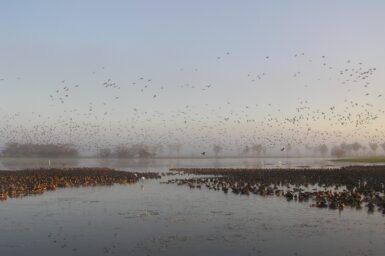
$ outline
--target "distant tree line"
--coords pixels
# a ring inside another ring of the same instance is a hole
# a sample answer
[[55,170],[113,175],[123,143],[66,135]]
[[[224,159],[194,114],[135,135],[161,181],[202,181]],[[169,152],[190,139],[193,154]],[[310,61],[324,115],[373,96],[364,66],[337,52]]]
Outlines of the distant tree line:
[[[7,143],[2,151],[0,151],[0,155],[4,157],[75,157],[79,156],[79,152],[75,145],[71,144],[57,144],[11,143]],[[376,155],[380,149],[385,152],[385,143],[378,143],[372,142],[365,144],[357,143],[359,142],[349,143],[344,142],[340,144],[329,146],[325,144],[316,145],[316,146],[305,144],[304,149],[306,150],[305,155],[308,155],[311,151],[324,157],[329,156],[338,157],[368,155]],[[164,155],[164,147],[162,144],[150,145],[138,143],[133,145],[121,144],[111,148],[99,148],[96,155],[101,158],[151,158],[160,155]],[[244,156],[255,157],[262,157],[267,155],[267,148],[261,144],[256,143],[254,144],[246,145],[241,149],[240,154]],[[167,145],[169,156],[180,156],[182,145],[177,143]],[[288,144],[279,149],[288,157],[293,149],[297,150],[299,156],[299,146]],[[220,144],[212,144],[212,151],[217,158],[224,149]]]
[[97,156],[100,158],[148,158],[155,157],[156,153],[155,152],[156,150],[160,150],[156,147],[151,147],[145,144],[137,144],[129,146],[127,145],[121,144],[123,145],[118,145],[112,150],[109,148],[99,148]]
[[[336,157],[354,156],[365,155],[376,155],[379,148],[381,148],[384,152],[385,150],[385,143],[380,144],[372,142],[367,144],[367,145],[356,142],[352,143],[348,143],[344,142],[340,144],[332,146],[329,150],[329,148],[326,144],[322,144],[313,148],[314,153],[322,155],[324,158],[329,152],[331,156]],[[307,150],[309,150],[313,147],[306,145]]]
[[75,146],[71,144],[37,144],[27,143],[23,144],[19,143],[6,143],[5,148],[1,151],[1,155],[7,157],[75,157],[79,156],[79,152]]
[[358,143],[359,142],[349,143],[345,143],[345,142],[333,147],[332,146],[330,154],[333,156],[340,157],[356,155],[362,154],[365,155],[376,155],[377,153],[378,148],[381,148],[384,152],[385,150],[385,143],[380,144],[372,142],[367,145],[368,146]]
[[[329,155],[335,157],[357,156],[362,155],[376,155],[380,149],[385,152],[385,143],[380,144],[380,143],[371,142],[367,144],[362,144],[357,142],[349,143],[343,142],[342,144],[329,146],[325,144],[322,144],[314,146],[308,145],[309,144],[304,145],[304,149],[306,150],[305,155],[309,155],[309,152],[313,151],[313,154],[318,155],[325,157]],[[261,144],[254,144],[250,145],[245,145],[241,151],[241,155],[248,156],[254,156],[258,157],[266,155],[266,148]],[[286,156],[289,156],[291,151],[293,150],[293,146],[289,143],[290,144],[283,145],[281,149]],[[221,147],[217,145],[213,145],[213,150],[216,156],[222,151]],[[298,153],[300,148],[297,148]]]

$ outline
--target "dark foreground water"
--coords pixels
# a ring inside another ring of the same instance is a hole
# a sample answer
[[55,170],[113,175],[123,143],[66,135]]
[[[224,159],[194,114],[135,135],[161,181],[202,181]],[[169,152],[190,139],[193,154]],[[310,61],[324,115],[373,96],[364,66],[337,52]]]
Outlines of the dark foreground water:
[[[227,194],[204,189],[190,189],[185,186],[160,184],[158,180],[149,180],[133,185],[119,185],[104,187],[62,189],[41,195],[9,200],[0,203],[0,255],[138,255],[385,255],[385,217],[380,213],[369,214],[364,210],[346,209],[341,212],[333,210],[310,208],[308,203],[287,202],[284,198],[236,195],[231,193]],[[92,159],[75,160],[56,160],[52,164],[71,166],[107,166],[126,170],[141,171],[166,171],[171,167],[192,167],[197,166],[214,167],[258,167],[260,160],[244,159],[204,160],[190,160],[114,161],[100,161]],[[305,165],[326,166],[331,163],[321,159],[265,159],[263,164],[285,166],[289,160],[292,167]],[[46,164],[45,160],[29,159],[19,160],[0,160],[7,169],[16,169],[28,166],[33,167]]]

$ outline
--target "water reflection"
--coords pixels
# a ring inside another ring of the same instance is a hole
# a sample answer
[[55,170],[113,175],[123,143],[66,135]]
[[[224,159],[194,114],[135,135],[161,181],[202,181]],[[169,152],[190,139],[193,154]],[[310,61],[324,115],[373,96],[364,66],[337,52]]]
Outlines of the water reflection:
[[10,200],[1,205],[2,213],[0,217],[0,247],[1,255],[86,255],[230,255],[363,255],[363,251],[374,255],[381,255],[385,249],[385,245],[382,238],[385,234],[382,215],[367,215],[363,212],[347,209],[343,212],[318,210],[309,206],[272,197],[268,198],[257,196],[244,197],[231,194],[216,193],[205,189],[199,190],[189,190],[184,187],[163,185],[156,181],[146,180],[145,182],[127,186],[121,186],[66,189],[53,192],[48,192],[41,196]]
[[[161,184],[153,180],[143,180],[137,184],[102,187],[72,188],[49,191],[40,196],[33,196],[9,200],[1,203],[0,230],[0,256],[17,255],[56,255],[60,256],[77,255],[197,255],[362,255],[369,251],[371,255],[381,255],[385,251],[383,217],[379,214],[368,215],[364,212],[347,208],[343,212],[323,210],[311,208],[305,203],[288,202],[284,199],[276,197],[247,196],[219,193],[203,188],[199,190],[191,190],[182,186]],[[241,167],[245,168],[294,167],[328,167],[342,164],[319,158],[266,158],[262,159],[248,158],[214,159],[104,159],[82,158],[80,159],[51,159],[51,167],[108,167],[116,169],[132,171],[152,171],[165,172],[171,168],[186,167]],[[49,159],[3,158],[0,162],[1,169],[47,168]]]
[[269,168],[274,167],[283,168],[287,167],[291,168],[300,167],[326,167],[347,165],[344,163],[331,161],[325,158],[203,158],[199,159],[195,158],[143,159],[108,159],[86,158],[72,159],[59,158],[55,159],[35,158],[0,158],[0,165],[1,169],[15,170],[29,168],[45,168],[49,167],[49,160],[51,167],[65,168],[68,167],[106,167],[124,170],[147,171],[164,171],[170,168],[190,167],[237,168]]

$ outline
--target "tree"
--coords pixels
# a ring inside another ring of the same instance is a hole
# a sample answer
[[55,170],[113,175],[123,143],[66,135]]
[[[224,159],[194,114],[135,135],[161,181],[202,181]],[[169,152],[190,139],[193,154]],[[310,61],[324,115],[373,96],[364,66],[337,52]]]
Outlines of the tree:
[[385,143],[383,143],[380,145],[381,147],[385,152]]
[[131,158],[133,157],[133,153],[130,148],[126,145],[119,145],[115,147],[114,153],[117,158]]
[[222,147],[216,144],[214,145],[213,146],[213,150],[215,154],[216,157],[218,157],[218,154],[224,149]]
[[291,143],[288,143],[286,146],[286,156],[287,158],[289,154],[292,149],[292,147]]
[[340,144],[341,149],[345,152],[345,155],[350,155],[352,150],[352,144],[348,144],[344,142]]
[[144,144],[135,144],[130,147],[126,145],[119,145],[115,148],[115,152],[114,153],[117,158],[147,158],[154,157],[156,153],[151,152],[150,148],[148,145]]
[[305,144],[305,150],[309,152],[312,150],[314,151],[314,149],[311,145]]
[[2,155],[12,157],[78,157],[79,153],[75,145],[69,144],[38,144],[28,143],[24,144],[16,143],[7,143],[5,147],[2,151]]
[[248,145],[246,145],[242,151],[243,156],[244,155],[247,155],[249,153],[250,149]]
[[357,155],[358,151],[362,148],[362,145],[360,143],[356,142],[352,144],[352,148],[356,155]]
[[337,158],[342,157],[346,155],[345,149],[344,151],[343,147],[339,146],[334,146],[331,150],[330,154],[333,156],[337,157],[339,157]]
[[111,157],[112,151],[111,153],[111,149],[107,148],[101,148],[98,150],[98,154],[97,154],[99,158],[107,158]]
[[325,157],[328,151],[328,148],[326,144],[323,144],[319,146],[319,151],[322,157]]
[[260,156],[263,150],[263,146],[260,144],[253,144],[251,148],[252,150],[256,155],[258,157]]
[[143,158],[147,158],[154,157],[155,155],[155,153],[152,153],[150,150],[149,146],[145,144],[134,144],[130,149],[133,155],[133,157]]
[[376,156],[376,152],[378,148],[378,144],[376,143],[369,143],[369,146],[370,148],[374,153]]

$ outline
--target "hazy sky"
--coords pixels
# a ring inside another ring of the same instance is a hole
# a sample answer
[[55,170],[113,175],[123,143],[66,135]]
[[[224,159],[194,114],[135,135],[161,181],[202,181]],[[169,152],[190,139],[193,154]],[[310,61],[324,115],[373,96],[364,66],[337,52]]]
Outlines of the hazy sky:
[[353,139],[367,141],[380,139],[384,136],[385,115],[381,110],[385,109],[385,1],[158,1],[31,1],[3,0],[0,4],[0,119],[0,144],[12,140],[40,141],[46,137],[48,141],[114,143],[130,141],[152,143],[191,142],[197,148],[214,143],[236,147],[251,142],[270,143],[272,147],[291,142],[330,141],[337,134]]

